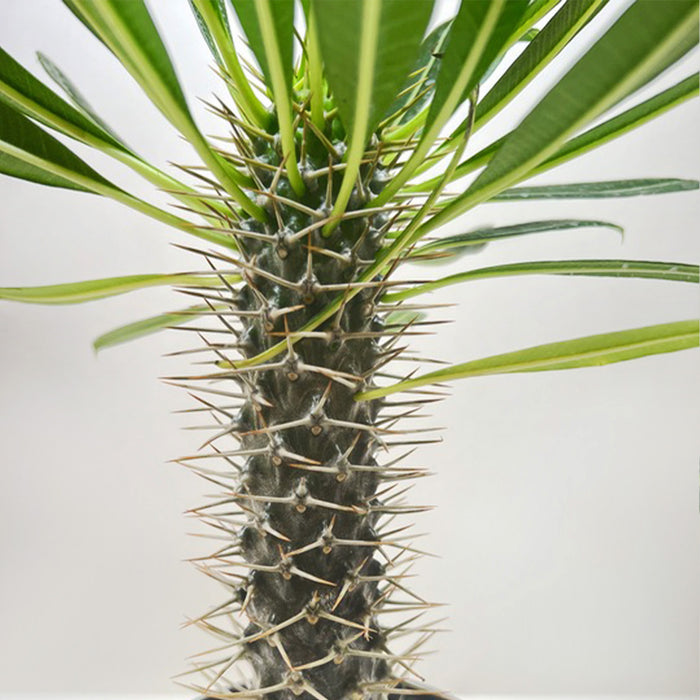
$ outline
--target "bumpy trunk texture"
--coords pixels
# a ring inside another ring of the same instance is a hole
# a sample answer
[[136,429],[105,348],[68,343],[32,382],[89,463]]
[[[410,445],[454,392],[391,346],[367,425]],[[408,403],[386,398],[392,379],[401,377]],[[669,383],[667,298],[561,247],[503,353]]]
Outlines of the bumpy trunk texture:
[[[270,224],[234,219],[228,222],[239,250],[234,264],[244,277],[244,285],[200,292],[234,342],[211,342],[220,370],[194,379],[206,381],[204,399],[222,426],[210,442],[229,470],[221,472],[195,466],[201,474],[224,489],[219,499],[195,512],[231,539],[202,570],[233,590],[228,603],[200,620],[200,624],[224,639],[230,656],[209,668],[209,696],[328,699],[385,698],[396,688],[411,657],[392,656],[387,647],[391,635],[378,616],[392,593],[406,591],[392,606],[420,612],[426,601],[407,592],[398,574],[414,555],[379,522],[405,509],[392,498],[394,483],[416,473],[379,465],[376,454],[390,438],[390,418],[378,419],[381,401],[357,402],[352,396],[373,381],[374,372],[397,353],[394,346],[400,327],[386,324],[376,306],[382,288],[379,279],[363,287],[355,282],[379,251],[390,222],[386,212],[357,215],[371,196],[379,191],[387,173],[374,161],[365,165],[345,216],[330,236],[324,236],[318,222],[329,214],[343,173],[339,157],[302,160],[307,193],[298,200],[283,174],[276,149],[266,141],[254,143],[255,159],[268,165],[254,169]],[[256,677],[251,686],[226,684],[231,695],[220,689],[234,657],[249,661]],[[347,297],[339,312],[308,335],[294,334],[341,293]],[[227,352],[234,347],[245,358],[252,358],[287,338],[287,350],[253,367],[231,363]],[[219,621],[228,613],[242,611],[249,622],[237,635],[224,630]],[[212,396],[243,396],[239,411],[213,406]],[[206,256],[223,268],[227,256]],[[204,455],[187,459],[189,464],[201,465]],[[394,625],[395,634],[406,632],[405,625]]]

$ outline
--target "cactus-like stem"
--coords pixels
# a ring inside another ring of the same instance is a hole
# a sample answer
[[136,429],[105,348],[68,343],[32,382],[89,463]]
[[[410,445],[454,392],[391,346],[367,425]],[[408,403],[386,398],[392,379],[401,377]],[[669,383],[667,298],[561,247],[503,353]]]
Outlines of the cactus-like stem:
[[[395,440],[392,415],[382,417],[380,401],[357,402],[353,395],[373,382],[374,374],[402,350],[396,344],[405,326],[387,323],[377,304],[385,283],[379,278],[358,288],[357,280],[376,256],[393,221],[385,212],[357,215],[387,178],[376,160],[363,165],[347,213],[328,239],[322,234],[342,172],[337,155],[328,160],[327,169],[307,155],[303,170],[311,173],[303,200],[295,197],[276,151],[265,141],[257,141],[255,157],[267,166],[251,170],[259,184],[258,196],[269,215],[266,225],[251,219],[227,222],[240,251],[237,259],[201,252],[212,265],[232,264],[244,275],[244,286],[189,291],[205,298],[222,330],[233,335],[231,343],[209,343],[218,366],[213,373],[188,378],[202,383],[203,399],[218,422],[206,445],[214,450],[183,460],[222,489],[219,498],[194,512],[232,539],[200,568],[232,590],[223,610],[243,613],[247,622],[238,633],[222,629],[222,608],[198,620],[201,625],[225,639],[230,654],[205,667],[210,682],[202,689],[212,697],[316,698],[322,700],[384,697],[410,674],[416,651],[396,652],[390,648],[392,635],[406,635],[406,625],[386,624],[383,612],[404,608],[414,616],[431,606],[401,581],[416,553],[387,521],[388,517],[418,510],[400,501],[404,480],[419,475],[419,470],[380,464],[377,453]],[[226,675],[238,656],[250,662],[256,680],[251,688],[232,686]],[[239,365],[227,355],[230,348],[251,359],[287,338],[287,352],[259,365]],[[298,333],[319,311],[345,291],[347,299],[336,314],[310,333]],[[217,406],[211,398],[225,396],[243,397],[237,410]],[[215,456],[226,465],[223,472],[207,468]]]

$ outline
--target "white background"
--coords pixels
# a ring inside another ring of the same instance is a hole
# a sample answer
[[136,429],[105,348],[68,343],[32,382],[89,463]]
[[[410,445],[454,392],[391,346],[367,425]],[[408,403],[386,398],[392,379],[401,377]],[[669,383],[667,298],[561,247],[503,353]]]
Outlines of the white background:
[[[439,506],[420,520],[421,545],[440,556],[419,565],[418,591],[445,604],[451,632],[440,636],[421,668],[431,683],[464,693],[692,693],[698,690],[698,592],[700,588],[698,517],[698,353],[685,352],[592,370],[473,379],[456,385],[452,397],[434,410],[435,424],[445,426],[444,442],[417,455],[437,475],[414,488],[414,500]],[[167,459],[192,452],[200,436],[179,430],[186,421],[168,412],[189,405],[186,397],[155,378],[187,369],[185,360],[160,357],[183,343],[173,331],[94,356],[91,339],[116,325],[188,303],[167,290],[152,290],[85,306],[46,308],[2,303],[0,312],[0,692],[170,692],[169,677],[185,668],[184,658],[210,642],[177,626],[184,618],[222,600],[222,594],[181,560],[202,552],[181,512],[199,502],[206,488]],[[434,356],[456,362],[549,341],[697,316],[697,295],[693,286],[664,282],[533,277],[475,282],[435,293],[430,301],[458,303],[447,315],[457,321],[419,345]],[[52,283],[120,274],[188,269],[194,262],[167,244],[186,238],[107,200],[3,178],[0,183],[0,285]],[[489,205],[451,225],[446,231],[548,218],[597,218],[625,225],[625,239],[605,230],[551,233],[495,244],[478,256],[436,273],[517,260],[595,257],[697,261],[699,202],[695,192],[642,199]],[[191,155],[116,63],[57,1],[1,0],[0,44],[37,74],[33,49],[45,51],[69,74],[131,145],[157,162],[193,162]],[[540,182],[565,182],[637,176],[698,177],[698,104],[693,102],[601,150],[540,178]],[[190,96],[221,92],[184,0],[151,2]],[[97,156],[90,161],[126,187],[142,194],[150,190],[137,178]],[[512,115],[475,143],[475,149],[515,123],[538,89],[514,103]],[[692,60],[654,89],[686,76],[696,64]],[[613,1],[600,22],[620,11],[625,3]],[[557,69],[538,80],[540,91],[558,75]],[[591,41],[585,32],[573,50]]]

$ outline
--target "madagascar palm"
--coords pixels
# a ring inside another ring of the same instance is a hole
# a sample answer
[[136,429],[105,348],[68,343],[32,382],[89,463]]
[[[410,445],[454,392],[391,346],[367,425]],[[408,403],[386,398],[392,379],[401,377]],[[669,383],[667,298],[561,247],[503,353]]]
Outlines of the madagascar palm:
[[[697,346],[698,322],[686,320],[549,344],[407,376],[396,375],[411,335],[430,322],[425,293],[478,278],[528,274],[591,275],[697,282],[698,267],[680,262],[613,260],[528,261],[438,276],[426,265],[418,282],[394,274],[407,263],[453,261],[499,238],[607,223],[591,219],[543,220],[437,238],[441,226],[487,201],[658,194],[698,188],[693,180],[655,179],[528,187],[520,183],[603,144],[697,94],[697,74],[610,116],[611,111],[685,56],[698,41],[696,0],[635,0],[510,133],[477,151],[469,138],[504,109],[600,10],[606,0],[465,0],[451,21],[428,29],[433,5],[426,0],[302,1],[296,29],[294,0],[233,0],[232,5],[253,57],[238,37],[223,0],[191,0],[192,9],[222,80],[222,98],[209,105],[226,129],[226,141],[215,142],[199,131],[162,41],[142,0],[63,0],[68,9],[114,54],[172,126],[194,146],[202,164],[166,173],[137,154],[96,115],[78,91],[47,57],[42,66],[68,97],[64,99],[5,53],[0,53],[0,171],[15,177],[106,196],[193,237],[187,248],[200,263],[196,272],[132,276],[41,287],[0,289],[0,298],[33,303],[76,303],[157,285],[174,285],[196,301],[196,305],[116,329],[95,341],[99,349],[174,325],[190,330],[198,345],[187,350],[209,361],[190,374],[172,378],[199,397],[200,407],[211,416],[211,432],[201,451],[180,460],[221,492],[194,512],[226,540],[199,568],[230,591],[227,600],[195,621],[220,639],[215,649],[192,669],[203,678],[188,685],[214,697],[376,698],[417,692],[412,668],[433,631],[424,595],[407,587],[403,576],[419,552],[396,519],[423,510],[404,499],[405,485],[424,473],[379,452],[429,439],[405,434],[398,425],[436,398],[432,384],[484,374],[586,367]],[[175,214],[111,183],[48,132],[45,127],[99,150],[132,168],[179,203]],[[241,664],[251,671],[248,681],[240,681]],[[387,614],[403,610],[403,622]]]

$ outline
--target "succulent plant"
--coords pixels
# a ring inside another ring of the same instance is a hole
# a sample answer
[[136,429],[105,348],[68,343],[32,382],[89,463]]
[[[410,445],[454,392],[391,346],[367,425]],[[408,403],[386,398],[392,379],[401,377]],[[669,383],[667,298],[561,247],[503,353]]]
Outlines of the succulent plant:
[[[594,219],[541,220],[435,238],[441,226],[487,201],[648,195],[697,189],[695,180],[655,179],[531,186],[519,184],[619,136],[698,94],[697,73],[641,101],[635,94],[687,54],[698,41],[696,0],[637,0],[624,9],[512,131],[477,151],[469,139],[509,104],[607,4],[604,0],[465,0],[448,22],[432,23],[433,2],[413,0],[260,0],[191,0],[190,5],[222,81],[222,95],[207,106],[220,117],[225,138],[218,142],[201,134],[175,74],[167,50],[143,0],[63,0],[66,6],[122,64],[169,122],[194,147],[202,163],[167,173],[137,154],[97,116],[70,80],[44,55],[39,61],[59,90],[49,87],[0,49],[0,173],[111,198],[198,240],[183,246],[197,262],[195,272],[130,276],[49,286],[0,289],[0,298],[29,303],[78,303],[157,285],[171,285],[195,301],[186,308],[116,329],[95,341],[98,349],[173,326],[188,332],[195,344],[182,352],[206,361],[172,380],[197,397],[196,413],[209,415],[209,435],[200,451],[179,460],[218,490],[216,496],[192,512],[215,533],[219,548],[196,565],[228,590],[224,602],[193,620],[220,640],[187,674],[187,686],[210,697],[338,700],[424,694],[413,667],[436,628],[428,598],[405,579],[420,551],[413,542],[406,517],[424,510],[406,499],[407,486],[426,471],[402,462],[408,449],[431,438],[410,429],[410,419],[442,395],[431,385],[486,374],[588,367],[698,346],[698,321],[690,319],[548,344],[433,370],[405,373],[399,359],[420,363],[408,350],[411,336],[432,323],[428,291],[478,278],[536,274],[607,276],[698,282],[698,267],[687,263],[608,259],[528,261],[435,276],[436,265],[423,267],[418,281],[396,273],[408,264],[451,262],[498,239],[537,232],[611,225]],[[127,165],[178,203],[178,213],[160,208],[105,179],[46,129],[83,143]]]

